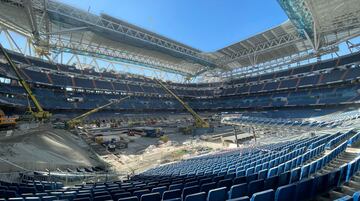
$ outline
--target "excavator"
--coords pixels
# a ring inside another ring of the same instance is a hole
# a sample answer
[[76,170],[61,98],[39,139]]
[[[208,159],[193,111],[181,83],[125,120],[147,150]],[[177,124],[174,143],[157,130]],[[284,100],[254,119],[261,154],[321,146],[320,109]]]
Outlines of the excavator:
[[72,119],[68,121],[65,123],[65,127],[69,129],[72,129],[81,124],[86,117],[92,114],[97,112],[102,109],[112,105],[116,103],[119,103],[124,100],[129,98],[131,96],[127,96],[123,98],[117,100],[111,101],[108,103],[99,107],[93,109]]
[[49,119],[52,115],[49,111],[45,111],[42,107],[38,100],[36,98],[32,91],[30,86],[25,80],[22,76],[19,69],[18,68],[7,53],[6,51],[0,43],[0,50],[9,64],[15,73],[17,77],[19,82],[26,92],[28,96],[30,98],[34,105],[36,109],[36,111],[31,110],[31,106],[29,112],[35,119],[40,120],[45,120]]
[[172,91],[160,80],[159,79],[155,79],[160,86],[167,92],[171,95],[192,115],[194,122],[193,126],[186,127],[181,129],[181,132],[185,134],[194,134],[194,131],[197,129],[205,129],[205,130],[210,128],[210,126],[208,122],[201,118],[201,116],[199,115],[185,102]]

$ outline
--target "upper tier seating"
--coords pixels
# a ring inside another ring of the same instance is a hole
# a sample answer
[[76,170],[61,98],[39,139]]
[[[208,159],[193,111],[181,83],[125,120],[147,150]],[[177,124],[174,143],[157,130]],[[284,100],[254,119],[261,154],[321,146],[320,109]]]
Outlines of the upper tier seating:
[[[249,93],[258,93],[283,89],[289,89],[301,87],[307,87],[317,85],[323,85],[355,79],[360,77],[359,63],[360,57],[360,53],[353,53],[336,59],[324,61],[318,63],[305,65],[279,72],[265,74],[258,76],[237,79],[224,83],[227,85],[220,95],[225,96]],[[152,92],[135,87],[142,83],[155,84],[154,80],[145,77],[119,74],[115,74],[110,72],[97,72],[93,69],[88,69],[80,70],[72,66],[60,64],[55,65],[38,59],[24,56],[15,52],[9,51],[10,56],[14,59],[16,63],[21,63],[27,66],[38,67],[51,70],[49,80],[45,73],[28,69],[24,69],[30,81],[49,84],[52,79],[52,84],[59,87],[65,87],[72,86],[92,89],[92,88],[112,90],[124,90],[128,92],[147,93],[152,93]],[[188,88],[179,90],[179,95],[192,97],[201,96],[212,96],[215,89],[207,90],[199,93],[196,89],[208,87],[220,87],[223,83],[218,82],[216,83],[183,84],[177,83],[168,83],[168,86]],[[117,87],[112,87],[110,83],[115,81],[98,80],[103,78],[115,79],[124,81],[131,85],[127,88]],[[59,75],[54,74],[57,70],[64,74],[68,74],[75,78],[74,84],[69,76]],[[319,72],[315,75],[303,75],[320,70],[327,72]],[[158,86],[154,93],[158,93],[162,87]],[[249,85],[251,86],[235,86],[235,84]],[[271,82],[274,79],[281,79],[281,81]],[[95,82],[90,81],[94,78]],[[266,81],[269,83],[260,83]],[[4,71],[5,75],[8,71]],[[339,66],[342,66],[340,70]]]

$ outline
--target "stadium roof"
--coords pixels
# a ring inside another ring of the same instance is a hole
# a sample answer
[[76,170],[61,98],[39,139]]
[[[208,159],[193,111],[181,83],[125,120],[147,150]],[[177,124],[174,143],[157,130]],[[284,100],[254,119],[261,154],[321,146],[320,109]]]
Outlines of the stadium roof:
[[96,15],[80,9],[52,0],[45,1],[41,0],[26,1],[18,0],[0,0],[0,25],[33,38],[34,43],[45,51],[49,51],[53,53],[68,52],[154,68],[189,76],[195,76],[210,70],[227,71],[255,66],[281,60],[291,63],[303,59],[313,58],[325,53],[337,51],[337,44],[360,35],[360,5],[358,0],[277,0],[288,16],[289,20],[280,25],[229,46],[213,52],[203,52],[168,38],[115,18],[106,14]]

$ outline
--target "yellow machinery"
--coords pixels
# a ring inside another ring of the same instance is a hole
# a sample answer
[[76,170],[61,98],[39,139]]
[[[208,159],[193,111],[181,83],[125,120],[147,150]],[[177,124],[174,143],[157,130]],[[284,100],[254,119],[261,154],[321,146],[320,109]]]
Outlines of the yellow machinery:
[[0,108],[0,128],[11,128],[16,126],[16,118],[12,118],[5,116],[5,114]]
[[6,51],[0,43],[0,48],[1,52],[4,56],[7,61],[8,62],[18,78],[20,83],[25,90],[28,95],[34,104],[36,108],[37,111],[34,111],[30,110],[31,114],[37,119],[41,120],[45,119],[49,119],[52,115],[50,112],[46,111],[44,111],[38,100],[37,100],[35,96],[32,92],[30,87],[26,81],[23,78],[18,68],[9,56]]
[[112,101],[104,105],[97,108],[91,110],[85,113],[70,120],[66,122],[66,127],[72,129],[70,128],[74,128],[82,123],[83,119],[92,114],[97,112],[102,109],[107,107],[113,104],[118,103],[130,97],[131,96],[127,96],[127,97],[122,98],[118,100]]
[[[165,90],[166,91],[170,94],[181,103],[184,108],[193,116],[195,122],[194,123],[194,127],[197,128],[210,128],[209,123],[202,119],[200,115],[199,115],[186,103],[182,100],[173,92],[167,87],[165,86],[166,85],[159,80],[157,78],[156,80]],[[191,128],[186,128],[182,131],[184,131],[184,133],[189,133]]]

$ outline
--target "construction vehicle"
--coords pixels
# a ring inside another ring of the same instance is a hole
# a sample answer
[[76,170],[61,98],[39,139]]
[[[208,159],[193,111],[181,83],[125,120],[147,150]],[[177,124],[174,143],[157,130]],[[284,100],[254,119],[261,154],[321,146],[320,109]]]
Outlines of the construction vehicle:
[[33,117],[39,120],[44,120],[48,119],[53,115],[49,112],[44,110],[37,99],[36,98],[31,89],[30,86],[21,75],[20,71],[16,65],[9,56],[6,51],[0,43],[0,48],[1,52],[4,56],[8,63],[15,73],[17,77],[19,82],[26,92],[28,96],[30,98],[34,105],[36,109],[36,111],[32,111],[31,108],[32,107],[28,107],[31,109],[29,111]]
[[194,122],[193,126],[183,128],[179,131],[185,134],[194,134],[194,131],[197,130],[205,130],[203,131],[209,130],[210,126],[208,122],[201,118],[201,116],[199,115],[185,102],[172,91],[161,81],[157,79],[155,79],[163,89],[171,95],[192,115]]
[[16,118],[7,117],[4,112],[0,109],[0,129],[5,129],[14,128],[16,125]]
[[108,103],[97,108],[91,110],[85,113],[70,120],[65,123],[66,128],[72,129],[73,128],[74,128],[82,123],[84,119],[85,118],[90,115],[97,112],[102,109],[112,105],[113,104],[118,103],[130,97],[131,96],[127,96],[127,97],[122,98],[118,100],[115,100],[111,101]]

